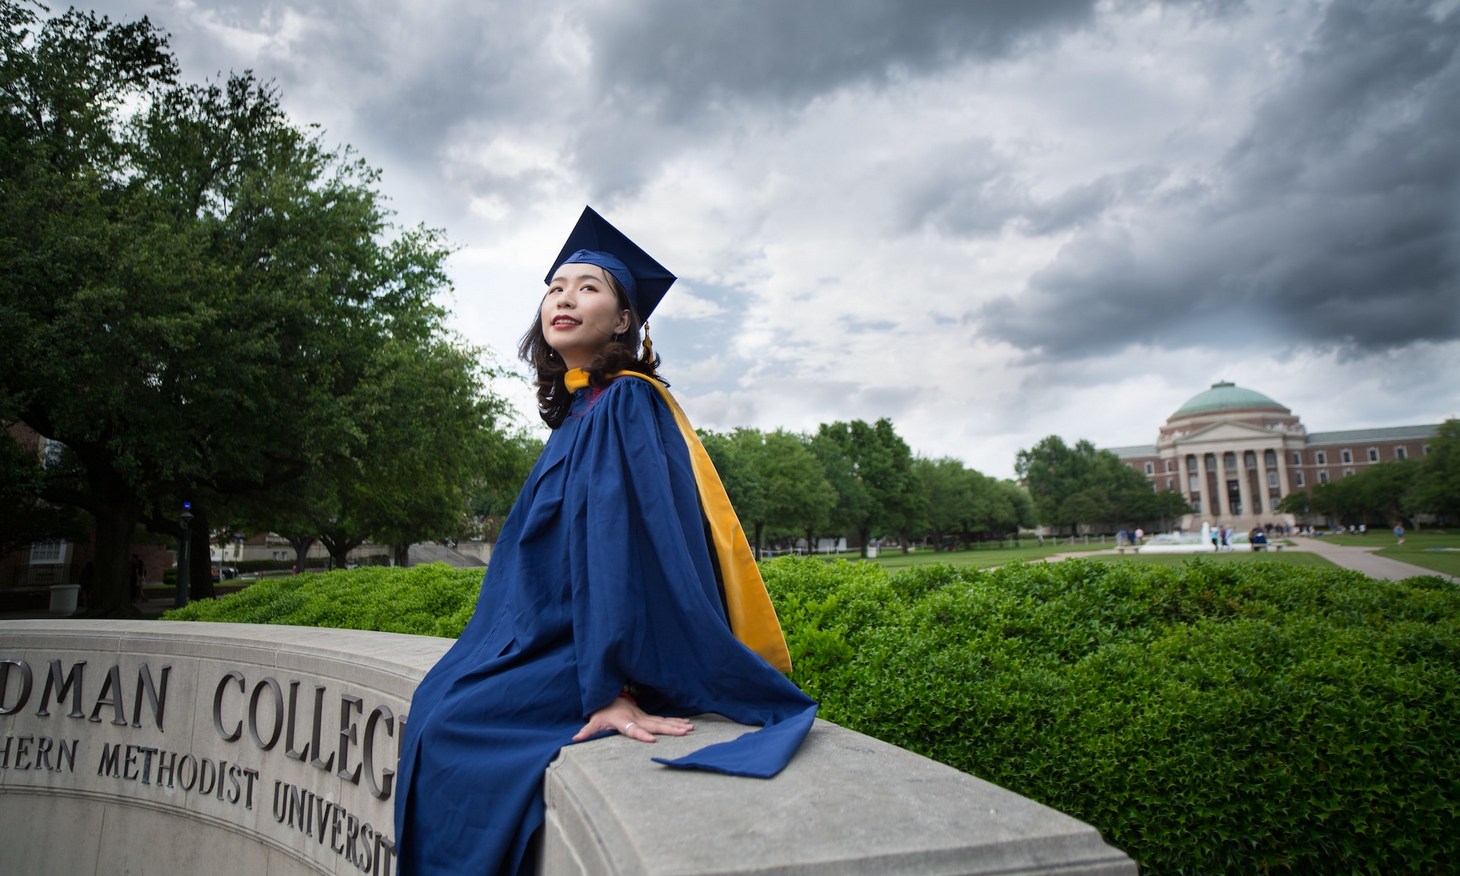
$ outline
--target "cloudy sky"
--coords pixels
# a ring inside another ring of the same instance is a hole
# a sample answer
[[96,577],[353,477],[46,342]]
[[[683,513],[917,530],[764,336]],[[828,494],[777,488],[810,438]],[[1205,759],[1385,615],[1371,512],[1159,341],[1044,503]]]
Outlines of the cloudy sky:
[[[813,431],[820,422],[889,417],[917,454],[956,457],[987,474],[1010,478],[1016,452],[1051,434],[1113,446],[1153,443],[1160,423],[1215,380],[1230,380],[1290,406],[1311,431],[1435,423],[1460,412],[1460,1],[1401,0],[1144,2],[1069,0],[598,0],[567,2],[277,0],[96,0],[91,8],[118,19],[147,15],[168,33],[187,80],[249,69],[277,84],[295,121],[321,124],[329,142],[350,144],[378,169],[401,224],[443,227],[460,250],[452,260],[454,328],[507,363],[536,306],[551,258],[588,202],[682,277],[650,323],[667,377],[696,425]],[[530,394],[523,383],[504,387],[530,415]]]

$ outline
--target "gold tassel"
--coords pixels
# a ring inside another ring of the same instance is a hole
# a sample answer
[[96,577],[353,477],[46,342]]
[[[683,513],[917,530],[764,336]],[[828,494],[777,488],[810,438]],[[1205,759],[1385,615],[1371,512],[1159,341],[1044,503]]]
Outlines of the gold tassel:
[[653,344],[649,334],[649,322],[643,324],[642,356],[645,360],[650,359],[653,354]]

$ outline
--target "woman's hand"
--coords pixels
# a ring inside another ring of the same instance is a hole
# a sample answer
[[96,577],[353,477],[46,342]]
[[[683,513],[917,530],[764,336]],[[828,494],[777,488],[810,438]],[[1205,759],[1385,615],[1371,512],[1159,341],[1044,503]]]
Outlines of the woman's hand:
[[685,736],[694,729],[693,724],[687,719],[676,717],[664,717],[647,714],[628,698],[619,696],[608,705],[592,714],[588,722],[572,739],[575,743],[607,730],[615,730],[620,734],[643,742],[654,743],[657,735]]

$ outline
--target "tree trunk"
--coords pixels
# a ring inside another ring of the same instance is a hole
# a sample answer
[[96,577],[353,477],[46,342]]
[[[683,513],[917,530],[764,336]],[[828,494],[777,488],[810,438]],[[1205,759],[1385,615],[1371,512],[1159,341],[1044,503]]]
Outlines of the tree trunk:
[[861,558],[866,559],[868,556],[868,552],[870,537],[870,528],[858,529],[858,536],[861,543],[860,552],[861,550]]
[[753,542],[754,556],[757,562],[763,559],[762,542],[762,538],[764,522],[753,522]]
[[320,539],[331,555],[331,569],[343,569],[348,565],[347,554],[364,543],[364,539],[346,539],[342,541],[337,541],[326,535]]
[[409,566],[409,544],[403,545],[396,545],[392,547],[393,561],[396,566],[403,568]]
[[305,564],[310,547],[314,544],[317,538],[302,536],[289,536],[288,539],[296,554],[294,569],[295,573],[302,573],[305,569]]
[[211,535],[206,509],[194,507],[192,511],[193,517],[189,530],[189,601],[216,598],[216,593],[212,584],[211,571]]
[[137,617],[140,613],[132,601],[132,581],[131,538],[140,514],[136,507],[126,504],[102,507],[93,511],[95,555],[93,560],[95,573],[94,585],[86,615],[90,617],[115,618]]

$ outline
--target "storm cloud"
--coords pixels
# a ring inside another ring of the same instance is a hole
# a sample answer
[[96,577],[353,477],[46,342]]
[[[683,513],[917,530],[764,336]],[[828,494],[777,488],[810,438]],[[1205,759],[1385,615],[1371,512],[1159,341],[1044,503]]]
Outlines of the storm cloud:
[[[99,0],[94,8],[117,19],[148,15],[169,33],[187,79],[249,69],[278,85],[288,112],[376,164],[402,224],[444,227],[460,250],[452,260],[454,324],[468,340],[508,352],[531,315],[547,262],[584,203],[592,203],[682,278],[655,316],[653,335],[677,394],[698,426],[814,429],[819,422],[889,416],[918,453],[955,456],[992,475],[1009,477],[1015,452],[1051,433],[1110,446],[1147,443],[1171,411],[1216,380],[1229,379],[1280,400],[1316,430],[1431,422],[1460,412],[1460,198],[1460,7],[1454,2],[1327,0],[1290,4],[1240,2],[833,0],[706,2],[586,0],[533,4],[447,0],[391,5],[355,0]],[[532,419],[530,390],[508,382],[502,386]]]

